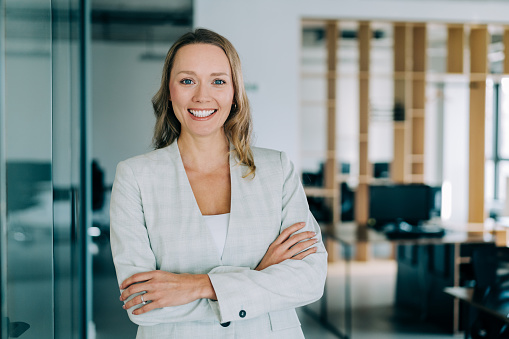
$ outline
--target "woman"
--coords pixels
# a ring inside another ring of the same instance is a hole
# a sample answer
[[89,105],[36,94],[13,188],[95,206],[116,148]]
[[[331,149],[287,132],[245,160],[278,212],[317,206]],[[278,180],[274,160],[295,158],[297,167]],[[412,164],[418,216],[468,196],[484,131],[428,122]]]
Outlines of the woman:
[[137,338],[304,338],[294,309],[321,298],[326,274],[326,252],[321,241],[319,227],[309,211],[304,192],[293,166],[284,153],[250,146],[251,115],[243,84],[239,57],[229,41],[214,32],[200,29],[181,37],[169,50],[165,62],[160,89],[152,100],[157,120],[154,137],[155,151],[119,163],[111,196],[111,246],[124,306],[133,322],[139,325]]

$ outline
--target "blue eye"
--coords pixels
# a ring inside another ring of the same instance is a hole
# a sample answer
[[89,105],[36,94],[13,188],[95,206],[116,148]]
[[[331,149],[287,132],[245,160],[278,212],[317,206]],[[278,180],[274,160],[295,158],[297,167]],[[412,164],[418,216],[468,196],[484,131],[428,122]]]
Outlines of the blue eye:
[[224,80],[218,79],[216,80],[214,80],[214,85],[222,85],[226,83]]
[[185,85],[191,85],[193,83],[192,80],[188,79],[185,79],[181,80],[181,83]]

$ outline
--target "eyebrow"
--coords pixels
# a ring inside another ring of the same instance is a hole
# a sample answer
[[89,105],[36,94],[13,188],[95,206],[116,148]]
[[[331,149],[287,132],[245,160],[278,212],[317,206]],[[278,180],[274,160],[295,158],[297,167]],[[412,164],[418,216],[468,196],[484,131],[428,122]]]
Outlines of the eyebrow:
[[[212,73],[209,75],[214,76],[231,76],[228,73],[224,72],[218,72],[216,73]],[[187,71],[183,70],[185,71],[181,71],[177,74],[183,73],[192,75],[196,75],[196,73],[192,71]]]

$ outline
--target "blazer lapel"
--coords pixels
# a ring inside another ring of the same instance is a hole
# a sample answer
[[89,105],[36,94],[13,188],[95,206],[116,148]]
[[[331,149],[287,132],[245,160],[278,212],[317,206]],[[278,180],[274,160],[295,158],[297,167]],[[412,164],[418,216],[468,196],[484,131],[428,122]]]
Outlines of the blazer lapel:
[[221,259],[221,263],[223,264],[231,262],[233,256],[237,255],[235,245],[236,241],[235,240],[238,235],[238,226],[241,222],[240,218],[242,213],[242,198],[239,194],[239,187],[242,174],[242,166],[237,164],[234,156],[232,156],[233,152],[232,146],[230,146],[230,173],[231,193],[230,212],[230,216],[225,245]]
[[[187,216],[186,225],[182,228],[180,236],[188,241],[191,241],[200,245],[201,251],[205,252],[207,257],[206,261],[210,263],[214,263],[214,266],[221,265],[221,259],[218,253],[212,237],[204,220],[194,195],[188,178],[183,164],[177,142],[175,140],[168,148],[173,163],[177,168],[178,194],[183,206],[190,206],[190,212]],[[205,257],[200,253],[196,253],[196,256]]]

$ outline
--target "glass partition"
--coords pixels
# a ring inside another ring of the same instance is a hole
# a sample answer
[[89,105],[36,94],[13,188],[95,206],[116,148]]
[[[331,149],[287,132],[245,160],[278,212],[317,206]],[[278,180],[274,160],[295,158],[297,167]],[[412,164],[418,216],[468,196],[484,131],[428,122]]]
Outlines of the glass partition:
[[0,232],[1,302],[1,327],[0,338],[84,338],[89,336],[90,292],[86,290],[91,274],[88,246],[89,175],[91,165],[88,155],[87,121],[86,60],[87,40],[86,29],[87,0],[0,0],[0,136]]
[[5,132],[7,207],[7,315],[11,324],[15,324],[16,333],[9,333],[12,338],[20,334],[22,338],[53,338],[54,328],[53,304],[53,227],[52,194],[51,85],[51,1],[25,1],[22,6],[18,1],[8,0],[5,7],[5,86],[5,105],[6,121]]

